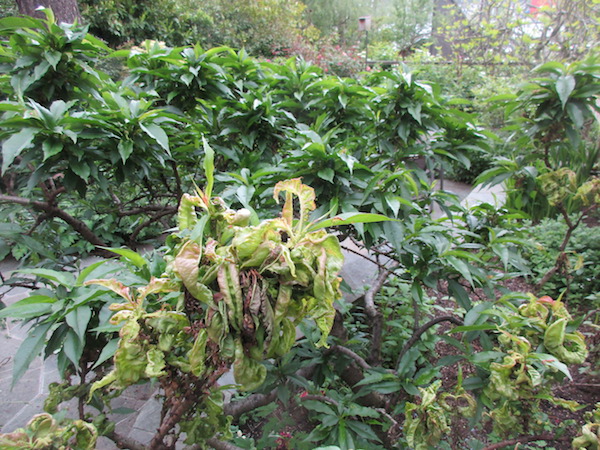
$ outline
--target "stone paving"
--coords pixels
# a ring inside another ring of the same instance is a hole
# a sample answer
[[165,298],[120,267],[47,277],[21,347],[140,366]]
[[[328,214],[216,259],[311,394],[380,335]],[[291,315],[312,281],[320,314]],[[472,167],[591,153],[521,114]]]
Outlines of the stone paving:
[[[48,393],[48,383],[60,380],[53,357],[43,362],[42,357],[37,357],[22,378],[11,388],[12,380],[13,358],[23,340],[27,335],[27,328],[22,327],[16,322],[8,320],[0,324],[0,432],[11,432],[25,425],[32,416],[43,411],[43,403]],[[113,407],[129,410],[121,414],[113,414],[110,419],[116,422],[116,431],[142,443],[148,443],[157,427],[160,413],[160,402],[154,397],[155,387],[148,384],[131,387],[121,396],[113,401]],[[362,294],[377,272],[376,266],[354,253],[346,252],[346,261],[342,274],[343,278],[351,285],[356,297]],[[503,199],[501,188],[471,191],[470,186],[445,180],[444,188],[448,191],[453,192],[471,206],[479,202],[485,202],[496,204]],[[0,297],[7,306],[27,296],[28,291],[22,288],[13,289],[6,295],[6,287],[0,287]],[[101,450],[112,450],[117,448],[110,440],[102,438],[96,447]],[[0,263],[0,271],[6,274],[17,266],[7,261]],[[74,403],[66,406],[70,413],[75,417],[76,407]],[[232,375],[228,373],[222,384],[233,384]],[[346,245],[353,246],[349,241]]]

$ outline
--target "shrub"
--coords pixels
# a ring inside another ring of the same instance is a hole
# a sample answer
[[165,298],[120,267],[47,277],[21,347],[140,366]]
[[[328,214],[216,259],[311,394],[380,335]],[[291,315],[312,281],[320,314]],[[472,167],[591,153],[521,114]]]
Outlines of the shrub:
[[[600,266],[600,227],[591,227],[581,226],[573,231],[569,244],[566,249],[568,257],[568,264],[569,272],[555,275],[545,286],[543,293],[556,298],[567,288],[569,301],[582,302],[586,297],[600,291],[600,280],[597,275],[597,271]],[[530,262],[533,275],[537,282],[553,266],[560,252],[559,248],[567,230],[567,226],[562,220],[546,219],[539,224],[529,229],[533,245],[526,255]]]

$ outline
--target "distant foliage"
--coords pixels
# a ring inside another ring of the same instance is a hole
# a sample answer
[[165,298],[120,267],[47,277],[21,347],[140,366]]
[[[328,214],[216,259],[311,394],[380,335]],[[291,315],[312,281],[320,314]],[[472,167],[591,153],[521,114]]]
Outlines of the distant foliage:
[[207,32],[212,29],[213,23],[212,18],[190,1],[168,0],[151,1],[147,0],[81,0],[80,4],[84,18],[92,33],[106,41],[110,46],[117,47],[127,44],[136,44],[148,39],[158,39],[170,45],[176,46],[197,43],[205,43]]
[[[574,231],[571,239],[566,249],[566,259],[565,270],[554,277],[546,284],[543,293],[557,298],[563,291],[568,290],[568,300],[586,305],[586,297],[600,292],[600,279],[597,274],[600,266],[600,227],[596,226],[592,227],[582,225]],[[559,254],[559,247],[567,229],[567,225],[558,220],[546,219],[539,224],[528,229],[532,245],[527,252],[526,257],[530,261],[534,279],[539,280],[551,267]],[[587,305],[591,308],[595,305]]]

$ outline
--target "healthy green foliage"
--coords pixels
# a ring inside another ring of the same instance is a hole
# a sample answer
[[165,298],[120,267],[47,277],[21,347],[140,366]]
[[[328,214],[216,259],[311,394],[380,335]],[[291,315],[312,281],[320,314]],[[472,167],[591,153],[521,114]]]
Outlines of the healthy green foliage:
[[[583,225],[574,230],[566,250],[566,259],[565,271],[560,273],[545,285],[543,293],[552,297],[557,297],[568,288],[569,301],[585,304],[585,298],[599,291],[600,287],[597,275],[597,268],[600,263],[600,239],[598,227],[590,227]],[[530,263],[533,276],[535,280],[539,280],[552,266],[559,254],[559,247],[567,229],[567,225],[557,220],[547,219],[529,229],[531,244],[527,249],[525,256]],[[590,309],[599,305],[589,304]]]
[[18,273],[35,276],[48,286],[38,289],[28,297],[8,306],[0,311],[0,318],[14,318],[32,324],[32,328],[16,354],[13,369],[13,385],[25,372],[33,360],[43,352],[44,359],[54,354],[58,355],[58,367],[61,374],[65,372],[83,374],[93,365],[98,365],[108,358],[102,348],[111,348],[111,333],[115,329],[106,329],[111,314],[108,308],[108,301],[104,298],[102,290],[95,287],[84,286],[85,280],[95,276],[102,276],[117,270],[113,265],[105,265],[103,260],[85,268],[77,277],[69,272],[46,269],[22,269]]

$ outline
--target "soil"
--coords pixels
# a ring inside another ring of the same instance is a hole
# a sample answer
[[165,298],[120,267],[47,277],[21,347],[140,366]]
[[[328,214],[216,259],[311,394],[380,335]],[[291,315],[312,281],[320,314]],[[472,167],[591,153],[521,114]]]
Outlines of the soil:
[[[591,354],[583,365],[569,367],[573,380],[566,379],[553,389],[553,394],[559,398],[576,401],[583,407],[576,412],[542,401],[542,410],[548,417],[548,426],[543,427],[551,434],[555,425],[564,424],[568,421],[574,423],[566,428],[566,433],[553,440],[514,444],[501,448],[554,448],[560,450],[570,449],[572,439],[578,435],[582,426],[585,422],[585,413],[594,409],[595,404],[600,402],[600,327],[584,324],[580,329],[586,337],[586,342]],[[290,448],[289,437],[304,433],[309,433],[317,424],[311,423],[309,414],[293,399],[288,405],[279,403],[277,409],[267,417],[247,421],[240,428],[243,434],[258,441],[263,434],[263,427],[274,420],[281,419],[282,427],[276,431],[281,435],[273,449],[282,450]],[[491,432],[490,420],[482,427],[472,429],[466,420],[457,418],[451,423],[452,435],[445,439],[452,448],[461,449],[468,448],[470,439],[475,439],[488,445],[492,444],[487,437]],[[445,388],[450,388],[456,384],[458,373],[458,364],[442,367],[440,377]],[[504,287],[514,292],[530,292],[532,287],[524,279],[519,278],[506,282]],[[439,357],[458,354],[458,350],[444,341],[438,341],[435,353]],[[438,326],[436,333],[441,334],[447,331],[452,325],[446,322]],[[462,378],[467,378],[473,369],[461,364]],[[449,307],[454,304],[440,298],[438,302],[443,306]],[[473,301],[484,297],[481,292],[474,292]],[[393,417],[400,425],[403,421],[403,416]],[[397,434],[400,427],[394,427],[393,434]],[[392,406],[387,411],[393,410]]]

